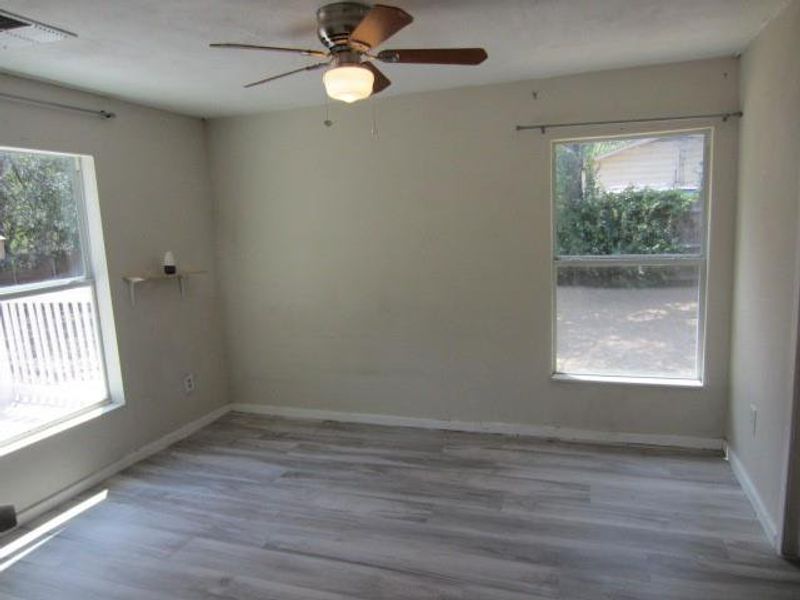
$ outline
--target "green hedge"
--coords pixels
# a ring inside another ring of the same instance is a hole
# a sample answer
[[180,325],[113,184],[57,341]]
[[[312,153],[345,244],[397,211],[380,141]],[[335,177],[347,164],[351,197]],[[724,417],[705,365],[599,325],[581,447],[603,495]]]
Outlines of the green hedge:
[[674,190],[663,191],[630,188],[620,192],[600,191],[577,201],[563,200],[557,204],[557,254],[578,255],[658,254],[664,253],[680,254],[692,251],[691,240],[696,234],[692,211],[697,199],[697,193]]
[[[557,203],[557,253],[564,255],[586,255],[601,256],[627,254],[683,254],[695,251],[698,238],[697,224],[693,211],[698,198],[697,193],[674,190],[664,191],[630,188],[620,192],[595,191],[580,201],[562,201]],[[661,286],[684,285],[695,275],[692,269],[678,268],[638,268],[604,267],[600,268],[563,268],[559,270],[559,284],[613,287]]]

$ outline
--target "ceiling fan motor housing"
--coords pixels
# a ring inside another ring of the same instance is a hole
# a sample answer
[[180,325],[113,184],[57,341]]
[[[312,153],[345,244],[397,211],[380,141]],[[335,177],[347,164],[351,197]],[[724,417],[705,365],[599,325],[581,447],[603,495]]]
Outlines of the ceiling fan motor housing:
[[338,2],[322,6],[317,12],[317,20],[318,24],[317,33],[320,40],[333,54],[346,51],[352,51],[349,41],[350,35],[370,10],[372,6],[354,2]]

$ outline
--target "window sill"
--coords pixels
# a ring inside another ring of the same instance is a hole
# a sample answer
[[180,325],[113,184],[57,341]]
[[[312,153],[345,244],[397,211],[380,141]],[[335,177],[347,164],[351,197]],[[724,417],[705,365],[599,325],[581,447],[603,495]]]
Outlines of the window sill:
[[4,444],[0,445],[0,458],[70,429],[124,406],[124,400],[109,400],[104,403],[90,407],[76,414],[33,431],[16,439],[11,440]]
[[551,375],[551,380],[555,382],[578,383],[593,383],[627,385],[635,385],[653,387],[685,388],[694,389],[700,389],[704,387],[704,382],[700,380],[692,379],[636,377],[614,376],[586,375],[559,373],[555,373]]

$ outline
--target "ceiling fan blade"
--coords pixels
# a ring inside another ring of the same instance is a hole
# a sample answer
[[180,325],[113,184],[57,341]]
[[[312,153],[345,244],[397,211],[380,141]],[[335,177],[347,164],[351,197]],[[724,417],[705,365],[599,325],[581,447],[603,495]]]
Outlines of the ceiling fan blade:
[[307,71],[311,71],[326,67],[330,63],[324,62],[310,65],[297,69],[250,83],[244,86],[246,88],[250,88],[288,76]]
[[374,81],[372,93],[373,95],[382,91],[391,85],[391,82],[373,63],[365,62],[360,65],[370,70],[374,76]]
[[211,48],[234,49],[269,51],[292,53],[321,58],[325,58],[329,55],[326,52],[315,50],[268,46],[234,43],[213,43],[209,45]]
[[436,64],[469,65],[476,65],[481,63],[489,57],[483,48],[453,48],[451,49],[411,49],[385,50],[378,53],[376,58],[384,62],[393,63]]
[[350,43],[355,47],[365,51],[376,47],[412,22],[414,18],[400,8],[382,5],[374,5],[350,35]]

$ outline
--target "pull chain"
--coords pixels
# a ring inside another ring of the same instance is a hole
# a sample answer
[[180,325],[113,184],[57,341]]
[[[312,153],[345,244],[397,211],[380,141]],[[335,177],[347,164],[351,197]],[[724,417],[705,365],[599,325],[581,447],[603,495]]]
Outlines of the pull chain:
[[330,103],[329,99],[326,94],[325,107],[325,118],[323,122],[326,127],[330,127],[333,125],[333,121],[330,118]]
[[375,140],[379,139],[379,135],[377,118],[377,114],[376,105],[374,100],[370,100],[372,121],[371,132],[372,138]]

